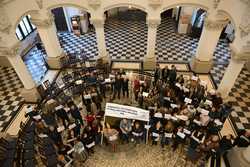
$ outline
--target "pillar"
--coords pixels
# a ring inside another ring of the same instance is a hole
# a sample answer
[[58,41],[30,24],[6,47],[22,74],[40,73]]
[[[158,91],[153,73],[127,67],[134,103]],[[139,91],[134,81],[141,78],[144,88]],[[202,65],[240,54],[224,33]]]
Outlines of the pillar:
[[215,50],[217,44],[219,40],[219,38],[224,26],[228,23],[227,22],[226,20],[210,20],[206,18],[204,24],[203,30],[198,45],[195,55],[192,59],[190,63],[191,70],[197,73],[208,73],[210,70],[212,66],[213,62],[213,54]]
[[96,36],[98,49],[98,59],[100,59],[100,58],[107,62],[111,61],[110,60],[110,59],[108,55],[108,51],[107,53],[106,47],[104,31],[104,18],[91,18],[91,23],[94,25],[95,29]]
[[63,50],[60,45],[57,35],[56,29],[53,16],[51,15],[53,14],[48,14],[48,16],[47,18],[39,17],[31,17],[31,21],[36,27],[42,42],[45,48],[47,55],[47,62],[50,68],[55,69],[59,69],[61,68],[60,59],[63,55],[64,54]]
[[28,102],[37,102],[37,101],[40,97],[40,96],[36,88],[36,85],[32,78],[32,77],[23,61],[21,57],[18,53],[19,49],[18,45],[15,45],[15,46],[7,50],[7,49],[4,50],[4,54],[8,56],[7,57],[10,63],[14,69],[22,83],[24,87],[21,92],[21,94],[27,103]]
[[242,167],[249,167],[250,161],[250,147],[248,146],[247,148],[243,148],[235,147],[229,151],[228,155],[228,159],[230,164],[230,166],[235,167],[233,166]]
[[190,32],[191,28],[191,24],[192,16],[194,9],[193,7],[187,6],[183,6],[182,8],[181,6],[180,19],[179,17],[178,29],[178,33],[182,34],[186,34]]
[[241,54],[238,53],[238,54],[232,51],[232,54],[230,62],[228,66],[220,84],[218,87],[218,93],[219,91],[224,99],[225,99],[229,96],[228,95],[233,87],[237,78],[241,71],[244,66],[245,62],[245,60],[238,57],[242,57]]
[[150,70],[155,69],[156,63],[156,59],[155,52],[156,44],[157,28],[160,23],[160,19],[149,19],[147,20],[148,28],[147,45],[147,51],[146,55],[144,59],[144,69],[146,69]]

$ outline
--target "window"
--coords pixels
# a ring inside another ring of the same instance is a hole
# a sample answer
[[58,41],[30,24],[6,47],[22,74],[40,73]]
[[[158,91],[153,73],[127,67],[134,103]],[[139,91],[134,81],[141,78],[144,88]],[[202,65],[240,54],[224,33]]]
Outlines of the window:
[[29,15],[24,17],[23,18],[20,22],[16,29],[16,35],[19,40],[22,40],[26,38],[29,34],[33,32],[36,28],[33,24],[31,24],[30,20],[31,16]]

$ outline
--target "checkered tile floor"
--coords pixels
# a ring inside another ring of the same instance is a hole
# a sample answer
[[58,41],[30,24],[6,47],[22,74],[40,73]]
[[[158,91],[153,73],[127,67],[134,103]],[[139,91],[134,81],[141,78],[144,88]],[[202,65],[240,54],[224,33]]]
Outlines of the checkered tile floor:
[[40,50],[36,47],[34,47],[25,55],[23,59],[28,69],[31,74],[34,81],[38,84],[42,79],[45,75],[48,69],[47,65],[46,64],[45,59],[46,53],[44,49]]
[[66,53],[79,53],[82,49],[85,52],[87,57],[89,57],[89,59],[94,59],[96,58],[98,54],[98,50],[97,45],[95,32],[93,31],[91,31],[79,37],[71,33],[65,32],[67,33],[58,33],[59,40],[62,48],[63,48]]
[[22,87],[23,87],[21,82],[18,77],[13,68],[8,68],[0,67],[0,131],[4,131],[12,119],[17,113],[19,107],[24,100],[21,96],[20,93]]
[[246,69],[244,68],[241,72],[235,83],[234,87],[232,89],[230,95],[229,93],[230,99],[233,102],[234,110],[231,115],[232,121],[237,128],[240,129],[249,129],[250,131],[250,72]]

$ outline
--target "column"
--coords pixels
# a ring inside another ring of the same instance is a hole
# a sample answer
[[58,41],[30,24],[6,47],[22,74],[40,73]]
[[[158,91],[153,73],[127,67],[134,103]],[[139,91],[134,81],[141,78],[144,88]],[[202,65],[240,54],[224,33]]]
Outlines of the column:
[[104,18],[91,18],[91,23],[94,25],[95,29],[96,36],[98,49],[98,59],[102,59],[107,62],[111,61],[110,60],[108,53],[106,49],[105,37],[104,30]]
[[160,19],[149,19],[147,20],[148,28],[147,45],[147,51],[146,55],[144,59],[144,69],[151,69],[151,70],[155,68],[156,64],[156,59],[155,52],[156,44],[157,28],[160,23]]
[[229,151],[228,156],[227,156],[230,163],[230,166],[235,167],[233,166],[242,167],[249,167],[250,161],[250,147],[244,148],[234,147],[233,149]]
[[56,28],[54,23],[54,19],[52,15],[50,13],[47,18],[43,19],[40,15],[40,17],[31,17],[31,21],[36,27],[42,42],[45,48],[47,55],[47,62],[50,68],[55,69],[59,69],[61,68],[60,59],[63,55],[64,53],[60,45],[57,35]]
[[24,87],[22,91],[21,90],[21,95],[22,95],[26,102],[37,102],[37,101],[40,97],[40,96],[36,88],[36,85],[32,78],[32,77],[22,59],[20,55],[17,53],[19,48],[17,49],[16,47],[8,50],[5,50],[5,54],[8,55],[7,57],[10,63],[14,69],[22,83]]
[[236,57],[240,57],[241,54],[235,55],[237,53],[233,53],[233,51],[232,50],[232,54],[230,62],[228,66],[221,82],[218,88],[218,93],[219,91],[224,99],[228,97],[228,95],[230,92],[235,83],[235,82],[243,67],[245,63],[245,60],[243,60]]
[[205,21],[203,29],[198,45],[195,55],[192,59],[190,64],[192,71],[196,72],[197,73],[208,73],[210,70],[212,66],[213,60],[213,54],[215,50],[217,44],[219,40],[219,38],[224,26],[228,23],[227,22],[226,20],[210,20],[206,18]]

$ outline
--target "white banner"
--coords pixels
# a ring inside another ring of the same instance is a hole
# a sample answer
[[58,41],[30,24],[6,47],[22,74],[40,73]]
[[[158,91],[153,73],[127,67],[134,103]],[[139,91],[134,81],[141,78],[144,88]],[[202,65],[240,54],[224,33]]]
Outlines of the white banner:
[[128,106],[116,104],[114,103],[106,103],[105,114],[105,116],[109,116],[113,117],[124,118],[137,120],[146,121],[148,122],[149,120],[149,111],[140,108]]

